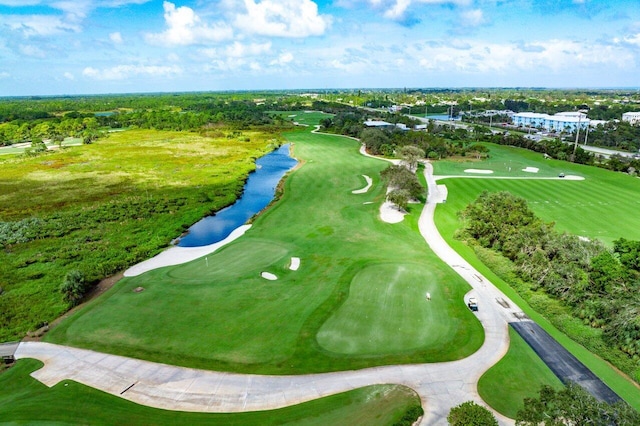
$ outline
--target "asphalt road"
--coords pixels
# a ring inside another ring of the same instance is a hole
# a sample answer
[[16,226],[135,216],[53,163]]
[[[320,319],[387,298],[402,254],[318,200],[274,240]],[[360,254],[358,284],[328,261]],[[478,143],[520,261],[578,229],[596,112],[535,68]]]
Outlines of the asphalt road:
[[621,401],[621,398],[614,392],[573,355],[564,348],[559,343],[537,324],[533,322],[528,321],[526,322],[515,322],[510,324],[518,333],[532,348],[536,353],[547,365],[560,380],[565,384],[572,382],[578,384],[599,400],[612,404]]

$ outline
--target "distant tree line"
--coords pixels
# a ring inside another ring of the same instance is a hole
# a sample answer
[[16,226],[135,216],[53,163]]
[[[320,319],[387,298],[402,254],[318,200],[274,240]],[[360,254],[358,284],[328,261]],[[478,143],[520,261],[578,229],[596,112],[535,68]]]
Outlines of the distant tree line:
[[614,242],[614,248],[609,250],[602,243],[555,231],[552,224],[543,222],[528,207],[526,201],[507,192],[489,193],[485,191],[460,213],[464,223],[463,238],[471,239],[482,247],[498,252],[512,263],[514,272],[524,285],[524,291],[535,293],[541,291],[553,297],[566,307],[586,325],[601,331],[604,345],[618,348],[626,354],[627,360],[622,365],[607,355],[599,354],[633,376],[640,360],[640,241],[630,241],[622,238]]
[[[140,128],[160,130],[191,131],[201,131],[212,125],[222,124],[226,127],[241,129],[270,126],[287,125],[282,119],[278,120],[267,113],[269,105],[256,103],[251,100],[229,100],[217,98],[195,97],[178,98],[180,102],[173,98],[174,104],[162,104],[161,100],[167,97],[160,95],[158,99],[142,96],[142,102],[127,98],[95,98],[95,104],[84,105],[88,103],[79,99],[80,105],[74,104],[69,100],[50,100],[44,103],[35,101],[35,106],[28,101],[0,103],[0,145],[9,145],[22,142],[30,142],[36,139],[46,139],[59,142],[68,137],[81,137],[86,144],[103,135],[103,130],[125,128]],[[107,105],[111,107],[109,111],[100,113],[83,111],[73,109],[67,112],[51,112],[56,108],[72,107],[77,108],[83,105],[91,111]],[[129,109],[128,105],[148,105],[148,108]],[[114,103],[120,100],[124,103]]]

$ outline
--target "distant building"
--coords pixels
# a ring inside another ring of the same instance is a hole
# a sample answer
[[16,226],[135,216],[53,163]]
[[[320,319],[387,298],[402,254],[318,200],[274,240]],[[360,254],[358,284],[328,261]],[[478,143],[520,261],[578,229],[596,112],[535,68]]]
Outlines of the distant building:
[[622,115],[622,121],[626,121],[633,125],[638,124],[640,124],[640,112],[627,112]]
[[385,122],[387,121],[373,120],[368,120],[364,122],[364,126],[371,128],[391,129],[395,127],[395,125],[391,123]]
[[585,130],[589,125],[590,121],[584,113],[580,112],[562,112],[554,115],[526,112],[513,114],[513,125],[520,127],[527,127],[540,128],[549,131],[559,131],[573,132],[579,127]]

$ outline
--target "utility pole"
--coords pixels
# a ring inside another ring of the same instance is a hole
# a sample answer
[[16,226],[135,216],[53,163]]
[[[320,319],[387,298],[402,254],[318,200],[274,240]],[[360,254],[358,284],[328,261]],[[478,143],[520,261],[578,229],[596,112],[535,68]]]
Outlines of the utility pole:
[[575,160],[575,155],[577,148],[579,138],[581,119],[581,113],[579,113],[578,119],[578,123],[576,133],[576,138],[573,151],[573,160]]

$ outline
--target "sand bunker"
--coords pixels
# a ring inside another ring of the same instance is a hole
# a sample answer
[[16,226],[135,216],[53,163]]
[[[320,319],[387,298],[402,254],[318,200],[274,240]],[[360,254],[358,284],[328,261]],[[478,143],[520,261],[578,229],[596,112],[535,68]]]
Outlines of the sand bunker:
[[464,172],[466,173],[485,174],[492,174],[494,173],[493,170],[474,169],[465,169]]
[[289,268],[291,270],[296,271],[299,269],[300,265],[300,258],[296,257],[292,257],[291,260],[291,262]]
[[533,173],[538,173],[539,169],[540,168],[532,167],[527,167],[521,170],[524,172]]
[[273,281],[277,280],[278,278],[277,276],[271,273],[267,272],[262,272],[261,275],[261,277],[268,280]]
[[387,223],[391,223],[392,224],[401,222],[404,218],[405,212],[401,211],[393,204],[389,202],[385,201],[380,208],[380,216],[383,221]]
[[372,185],[372,180],[369,176],[365,175],[361,175],[365,178],[367,185],[363,188],[357,190],[353,190],[352,193],[355,194],[360,194],[368,192]]

